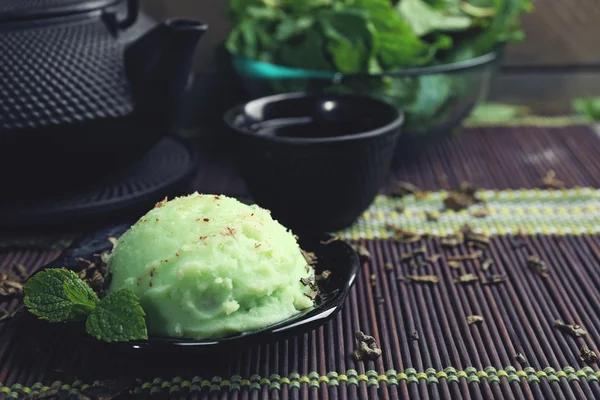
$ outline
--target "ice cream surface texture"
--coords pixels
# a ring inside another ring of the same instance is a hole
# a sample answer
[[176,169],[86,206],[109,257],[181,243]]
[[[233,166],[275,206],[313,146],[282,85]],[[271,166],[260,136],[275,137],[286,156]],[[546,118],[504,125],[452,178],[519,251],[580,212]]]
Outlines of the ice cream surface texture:
[[311,290],[301,282],[301,278],[314,278],[314,270],[308,266],[294,235],[270,216],[270,212],[255,205],[247,205],[223,195],[202,195],[196,193],[159,203],[131,227],[117,242],[112,251],[106,258],[108,271],[111,275],[109,292],[123,288],[130,288],[136,293],[146,314],[147,331],[152,335],[194,339],[214,339],[238,333],[253,331],[289,318],[300,311],[313,306],[313,302],[307,295]]

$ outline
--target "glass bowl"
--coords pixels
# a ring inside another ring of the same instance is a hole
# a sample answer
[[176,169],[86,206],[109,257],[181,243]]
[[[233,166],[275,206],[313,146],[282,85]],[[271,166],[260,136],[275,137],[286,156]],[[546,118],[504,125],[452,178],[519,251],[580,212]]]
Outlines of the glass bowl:
[[249,59],[239,55],[231,54],[231,67],[239,79],[246,98],[253,99],[280,93],[299,92],[324,93],[352,93],[372,96],[387,101],[405,112],[406,119],[402,134],[398,143],[398,151],[408,154],[413,154],[422,147],[429,145],[436,139],[450,135],[471,112],[474,107],[486,97],[491,80],[498,68],[502,55],[502,47],[489,53],[469,60],[447,64],[386,72],[378,74],[346,74],[330,71],[321,71],[292,68]]

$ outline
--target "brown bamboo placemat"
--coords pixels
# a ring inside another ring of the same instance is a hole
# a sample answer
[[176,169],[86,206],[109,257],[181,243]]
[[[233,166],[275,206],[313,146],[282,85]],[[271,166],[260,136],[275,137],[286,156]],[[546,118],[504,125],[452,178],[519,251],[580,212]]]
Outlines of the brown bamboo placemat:
[[[0,393],[14,398],[32,393],[97,396],[101,394],[165,398],[430,398],[567,399],[600,398],[599,370],[596,363],[588,364],[580,360],[580,347],[585,344],[598,354],[600,339],[600,235],[600,160],[600,140],[591,128],[582,126],[559,128],[519,127],[466,129],[462,135],[432,148],[415,165],[394,167],[393,177],[417,183],[431,192],[424,200],[405,199],[406,213],[395,214],[396,201],[382,195],[354,228],[341,233],[367,247],[373,258],[366,263],[343,311],[327,325],[298,338],[230,353],[173,360],[161,359],[124,358],[53,330],[34,330],[20,317],[0,324]],[[493,212],[488,218],[469,221],[483,231],[495,234],[487,255],[493,262],[488,272],[481,272],[481,260],[465,262],[460,271],[447,267],[448,255],[469,253],[468,247],[442,250],[439,236],[461,225],[470,216],[460,213],[445,215],[437,222],[425,222],[424,212],[440,204],[446,184],[453,188],[465,179],[490,190],[484,193]],[[20,263],[32,271],[57,256],[58,250],[6,250],[0,254],[0,272]],[[375,337],[384,353],[376,361],[357,362],[350,356],[355,347],[354,333],[359,329]],[[400,244],[389,238],[384,224],[390,220],[433,235],[417,244]],[[443,254],[442,260],[415,271],[409,264],[400,262],[400,255],[424,244],[430,254]],[[506,274],[507,281],[494,286],[455,283],[454,279],[468,272],[482,278],[489,274]],[[551,192],[534,189],[549,168],[573,190]],[[526,266],[527,255],[535,253],[551,267],[546,280]],[[588,335],[576,339],[553,327],[556,319],[583,326]],[[397,278],[411,274],[438,275],[439,284],[406,283]],[[200,181],[198,189],[207,192],[223,182]],[[514,232],[523,227],[525,241],[516,248]],[[481,315],[485,321],[470,326],[466,321],[468,315]],[[0,307],[15,309],[19,301],[0,302]],[[388,263],[395,265],[392,271],[385,270]]]

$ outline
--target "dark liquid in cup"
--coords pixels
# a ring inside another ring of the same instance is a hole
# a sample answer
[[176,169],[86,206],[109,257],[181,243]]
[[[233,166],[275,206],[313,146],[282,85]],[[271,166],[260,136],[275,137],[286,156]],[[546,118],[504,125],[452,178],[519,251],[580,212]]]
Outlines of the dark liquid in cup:
[[369,120],[336,121],[316,120],[310,117],[305,117],[301,118],[287,118],[261,122],[253,124],[250,129],[262,136],[278,137],[301,138],[312,138],[335,137],[357,134],[371,130],[375,128]]

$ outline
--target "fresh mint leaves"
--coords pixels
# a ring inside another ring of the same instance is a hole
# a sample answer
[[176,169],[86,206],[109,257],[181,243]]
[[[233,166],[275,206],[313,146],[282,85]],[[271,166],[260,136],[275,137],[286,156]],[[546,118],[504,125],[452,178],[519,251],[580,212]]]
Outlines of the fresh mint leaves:
[[25,296],[24,301],[30,312],[39,318],[52,322],[80,321],[85,319],[94,308],[99,300],[95,292],[71,270],[49,269],[40,272],[28,280],[24,287]]
[[147,339],[147,330],[144,318],[145,314],[135,294],[129,289],[122,289],[111,294],[100,300],[94,291],[73,271],[61,269],[49,269],[40,272],[29,278],[24,287],[24,302],[29,311],[38,318],[55,323],[82,321],[86,321],[86,328],[88,333],[97,338],[108,342]]
[[139,339],[147,339],[147,332],[144,318],[145,314],[139,303],[139,300],[131,289],[122,289],[108,295],[99,302],[86,321],[86,329],[88,333],[98,339],[110,342],[119,341],[127,341]]

